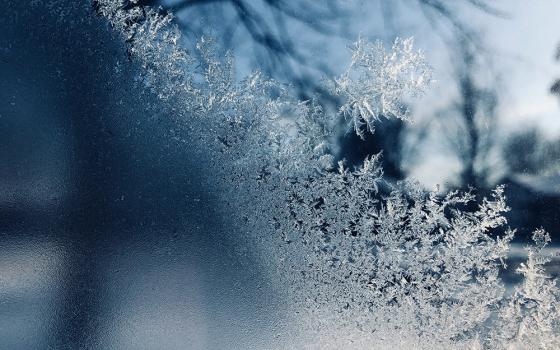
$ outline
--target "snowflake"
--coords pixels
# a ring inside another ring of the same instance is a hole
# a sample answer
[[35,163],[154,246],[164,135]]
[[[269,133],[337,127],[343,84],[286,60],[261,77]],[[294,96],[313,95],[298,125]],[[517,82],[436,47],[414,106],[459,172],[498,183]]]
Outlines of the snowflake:
[[431,81],[431,70],[425,60],[423,53],[413,49],[413,38],[403,39],[397,38],[394,42],[390,52],[386,52],[382,43],[378,40],[374,45],[361,39],[356,42],[352,49],[352,62],[348,70],[334,81],[334,92],[345,99],[345,103],[340,107],[340,113],[350,121],[355,131],[360,137],[364,137],[363,126],[373,133],[374,123],[382,117],[408,120],[409,112],[405,104],[404,98],[417,96],[423,93]]

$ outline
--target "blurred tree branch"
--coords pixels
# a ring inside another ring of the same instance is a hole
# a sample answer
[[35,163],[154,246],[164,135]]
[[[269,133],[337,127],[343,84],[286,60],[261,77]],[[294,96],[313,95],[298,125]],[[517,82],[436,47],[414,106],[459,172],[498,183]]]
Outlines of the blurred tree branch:
[[[558,97],[560,97],[560,79],[557,79],[553,84],[550,89],[550,92]],[[560,45],[559,45],[556,52],[555,56],[555,60],[558,61],[560,61]]]

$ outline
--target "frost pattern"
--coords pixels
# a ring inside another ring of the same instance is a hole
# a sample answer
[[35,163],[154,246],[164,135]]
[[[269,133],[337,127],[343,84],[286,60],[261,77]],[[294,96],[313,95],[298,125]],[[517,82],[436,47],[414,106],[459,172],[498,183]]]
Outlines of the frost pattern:
[[409,113],[403,98],[417,96],[423,93],[431,81],[431,71],[422,52],[413,49],[413,38],[403,39],[397,38],[394,42],[390,52],[386,52],[382,43],[378,40],[374,45],[361,39],[357,41],[352,49],[352,63],[346,72],[335,80],[335,93],[347,100],[340,108],[340,113],[350,120],[356,133],[363,138],[364,134],[363,127],[372,132],[374,131],[374,123],[382,117],[408,120]]
[[181,37],[179,28],[174,24],[172,15],[149,7],[136,6],[137,1],[109,0],[94,0],[94,6],[100,14],[107,18],[111,24],[122,36],[126,43],[129,57],[138,59],[142,66],[142,79],[145,87],[153,89],[161,99],[165,99],[172,95],[176,94],[181,90],[192,94],[196,93],[193,83],[193,74],[187,69],[195,64],[195,60],[183,49],[178,44]]
[[[142,71],[139,81],[168,104],[210,150],[215,160],[215,177],[221,179],[226,203],[241,213],[239,224],[245,231],[253,231],[258,240],[269,240],[272,252],[282,256],[274,261],[293,284],[298,317],[308,314],[323,340],[308,346],[312,348],[328,348],[345,338],[327,334],[335,328],[344,329],[349,341],[337,347],[349,347],[362,339],[367,347],[501,349],[559,348],[560,321],[558,284],[546,276],[544,266],[548,261],[542,252],[549,238],[541,229],[534,232],[535,247],[528,248],[528,261],[518,269],[524,278],[524,283],[509,296],[499,275],[505,263],[513,231],[508,229],[503,215],[507,210],[502,187],[498,187],[491,198],[476,203],[473,193],[452,192],[441,196],[437,191],[425,193],[414,181],[391,185],[383,180],[378,155],[366,159],[361,167],[351,170],[341,162],[335,170],[328,140],[336,117],[326,113],[313,101],[299,101],[291,95],[289,88],[256,72],[238,83],[233,80],[233,55],[222,54],[209,38],[200,39],[196,55],[182,50],[180,33],[170,15],[157,10],[118,0],[97,0],[97,10],[127,42],[129,57],[140,64]],[[431,79],[423,54],[413,49],[412,40],[397,39],[389,53],[380,43],[370,44],[360,39],[354,47],[352,63],[347,72],[334,81],[335,92],[344,99],[339,112],[351,120],[357,135],[364,136],[364,127],[373,132],[375,121],[382,117],[408,119],[405,98],[421,94]],[[282,238],[283,245],[275,247],[274,234]]]
[[338,173],[313,180],[294,189],[291,199],[292,207],[291,211],[304,244],[309,250],[307,265],[312,266],[305,277],[320,281],[319,286],[327,286],[323,292],[338,301],[339,312],[359,321],[360,327],[368,332],[407,334],[412,339],[422,340],[414,347],[427,348],[466,345],[479,335],[487,332],[485,325],[504,293],[504,287],[497,275],[506,257],[513,232],[508,230],[496,239],[490,234],[505,224],[505,219],[502,215],[507,209],[501,187],[497,188],[492,199],[483,201],[474,212],[465,210],[466,206],[473,203],[474,196],[470,193],[453,192],[441,197],[435,192],[423,193],[416,184],[404,183],[392,190],[387,198],[379,198],[377,190],[381,180],[375,157],[369,160],[361,169],[351,172],[343,168]]
[[496,188],[492,197],[476,205],[473,193],[451,192],[441,196],[436,191],[424,193],[416,183],[405,182],[392,189],[387,197],[380,198],[378,189],[384,186],[377,156],[366,160],[364,166],[351,172],[341,164],[338,172],[325,174],[296,184],[289,200],[293,227],[299,234],[289,238],[290,242],[300,240],[306,252],[304,275],[316,295],[308,308],[315,312],[311,318],[322,319],[326,317],[318,304],[325,302],[325,307],[353,322],[360,331],[359,338],[379,333],[379,338],[370,339],[369,344],[375,348],[399,345],[398,348],[441,349],[457,348],[474,349],[554,349],[559,347],[560,316],[559,311],[560,295],[557,282],[546,276],[544,266],[549,260],[542,251],[550,239],[542,229],[534,232],[535,247],[528,247],[528,260],[518,270],[524,277],[524,282],[510,297],[499,274],[505,264],[513,231],[507,228],[504,213],[508,211],[502,187]]
[[557,280],[552,280],[545,270],[545,265],[550,261],[550,257],[545,254],[544,249],[550,241],[550,235],[540,228],[533,233],[534,247],[527,247],[528,259],[516,270],[524,277],[522,285],[516,288],[512,296],[505,301],[499,312],[498,326],[493,330],[492,339],[497,348],[502,344],[509,344],[509,348],[516,349],[552,349],[560,347],[560,291]]
[[329,167],[328,157],[322,157],[328,148],[324,140],[330,135],[330,121],[314,101],[298,101],[290,95],[286,86],[265,76],[256,70],[240,82],[234,82],[234,60],[231,53],[221,53],[211,38],[201,38],[196,46],[197,52],[189,53],[180,46],[180,31],[172,20],[172,15],[147,7],[138,6],[127,1],[113,0],[97,0],[97,9],[121,35],[126,43],[129,59],[140,63],[143,69],[139,79],[143,86],[151,90],[163,101],[173,101],[172,107],[176,114],[188,119],[189,125],[200,133],[200,138],[215,144],[220,151],[220,155],[227,158],[243,179],[247,176],[249,169],[254,169],[252,178],[261,180],[274,172],[307,168],[310,163],[320,167]]

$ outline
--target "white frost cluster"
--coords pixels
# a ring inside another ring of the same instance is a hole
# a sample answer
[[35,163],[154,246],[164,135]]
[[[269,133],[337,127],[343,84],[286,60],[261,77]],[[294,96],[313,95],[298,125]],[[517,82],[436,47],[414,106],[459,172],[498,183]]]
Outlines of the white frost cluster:
[[97,0],[99,11],[122,36],[127,45],[129,57],[132,61],[139,62],[143,69],[140,82],[164,101],[173,101],[173,108],[179,116],[190,118],[186,122],[201,133],[200,137],[217,145],[221,152],[220,156],[225,156],[233,162],[242,178],[248,177],[247,169],[253,169],[253,179],[262,180],[275,172],[307,168],[311,162],[318,168],[330,168],[329,156],[325,154],[327,147],[325,140],[331,131],[322,109],[313,101],[301,102],[289,95],[287,86],[266,77],[258,71],[252,73],[240,82],[234,82],[234,60],[230,53],[222,54],[211,38],[203,37],[197,43],[195,53],[186,52],[180,45],[180,31],[170,15],[149,7],[131,6],[127,0]]
[[394,42],[391,50],[387,53],[381,40],[373,44],[360,39],[354,45],[352,49],[352,62],[348,70],[334,81],[335,85],[334,92],[346,100],[340,108],[340,113],[350,120],[356,133],[360,136],[364,136],[364,125],[369,131],[374,132],[374,122],[383,117],[407,120],[409,112],[404,98],[416,96],[423,93],[431,81],[431,71],[422,52],[413,49],[413,38],[403,39],[398,38]]
[[[492,196],[473,207],[475,196],[470,193],[451,192],[442,196],[436,192],[426,193],[413,183],[403,183],[392,189],[387,197],[380,197],[378,189],[383,183],[377,157],[372,157],[359,169],[350,172],[341,165],[339,171],[317,176],[294,184],[288,202],[291,225],[283,231],[295,230],[300,233],[287,238],[291,242],[298,240],[306,251],[303,273],[315,295],[308,310],[317,311],[320,303],[359,329],[363,338],[376,333],[380,337],[369,341],[373,348],[392,346],[423,349],[557,349],[560,345],[560,291],[558,282],[546,275],[545,265],[550,259],[544,255],[543,249],[550,240],[548,234],[541,230],[534,232],[535,247],[528,247],[528,260],[518,270],[524,277],[523,283],[510,296],[500,276],[506,262],[513,232],[507,228],[504,213],[508,211],[502,187],[497,187]],[[312,315],[318,319],[327,317],[319,312]]]
[[532,236],[536,246],[526,248],[529,258],[516,270],[524,277],[521,285],[515,288],[513,295],[505,300],[498,311],[499,317],[498,325],[494,328],[491,335],[494,344],[507,344],[512,349],[555,349],[560,347],[560,287],[558,281],[551,278],[545,270],[545,265],[549,262],[551,257],[546,254],[544,249],[550,241],[550,236],[543,229],[535,230]]

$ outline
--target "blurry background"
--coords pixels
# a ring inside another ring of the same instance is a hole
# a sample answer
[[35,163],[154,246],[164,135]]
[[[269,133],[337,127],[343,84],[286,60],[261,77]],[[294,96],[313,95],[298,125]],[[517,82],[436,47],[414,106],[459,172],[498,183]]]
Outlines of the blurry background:
[[[284,348],[279,335],[291,328],[280,321],[287,310],[280,287],[272,282],[262,261],[243,245],[224,214],[215,212],[219,199],[202,147],[188,130],[182,130],[156,99],[135,85],[135,67],[126,60],[125,48],[96,16],[88,2],[8,0],[0,20],[0,291],[0,349],[217,349]],[[415,123],[383,120],[364,142],[349,132],[341,119],[336,139],[337,155],[358,166],[365,156],[383,150],[383,166],[389,182],[413,176],[429,189],[440,183],[442,189],[477,187],[482,196],[499,183],[507,184],[510,225],[518,229],[521,242],[533,228],[542,226],[551,232],[554,242],[560,242],[560,179],[559,58],[558,0],[482,0],[377,0],[297,0],[140,0],[129,6],[160,5],[175,13],[185,35],[184,45],[191,46],[202,35],[211,35],[235,53],[238,78],[257,67],[277,79],[292,84],[302,99],[315,97],[328,109],[335,109],[336,98],[325,89],[321,79],[339,74],[349,61],[347,46],[359,36],[391,44],[395,36],[413,36],[434,68],[436,81],[430,94],[411,106]]]

